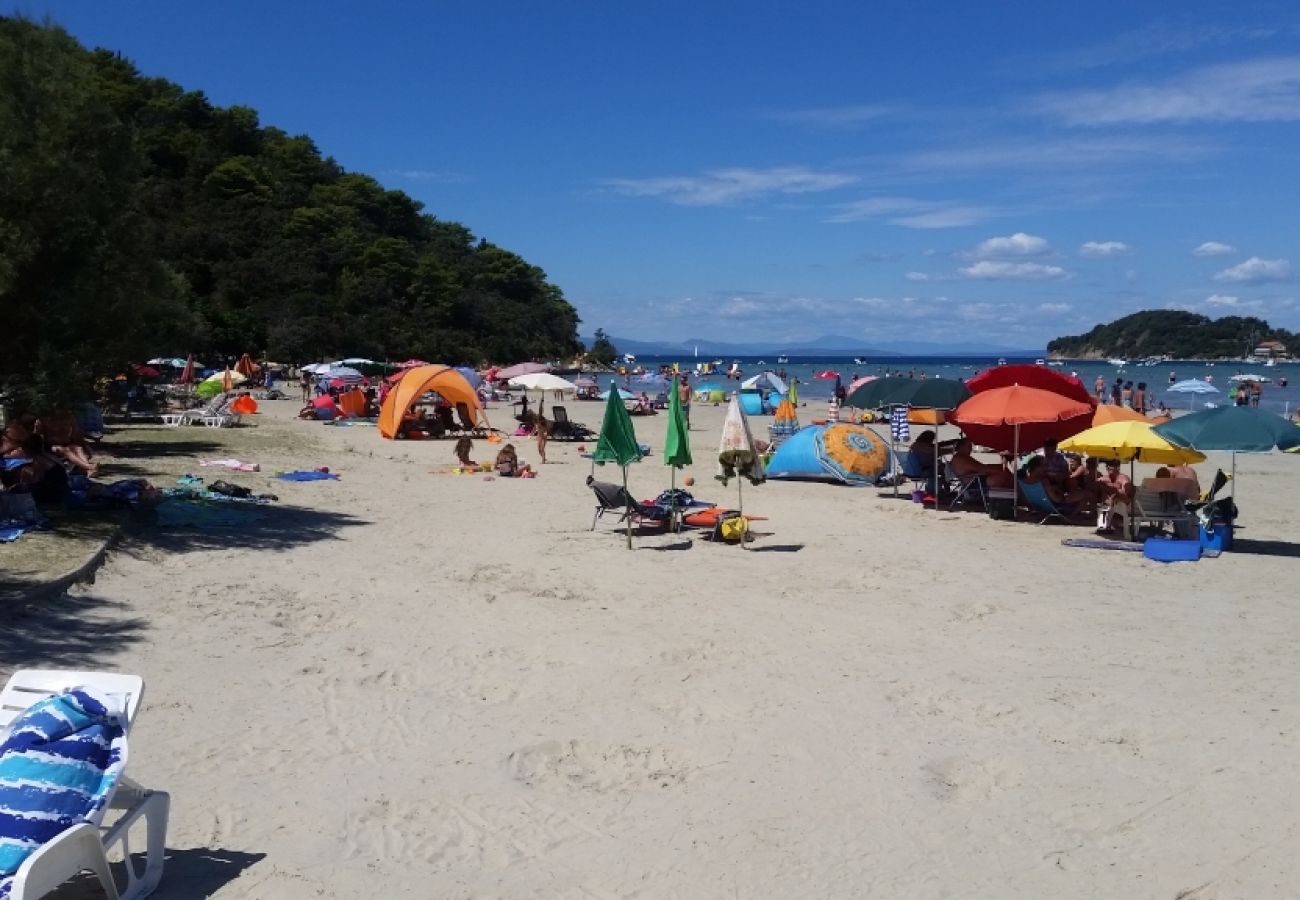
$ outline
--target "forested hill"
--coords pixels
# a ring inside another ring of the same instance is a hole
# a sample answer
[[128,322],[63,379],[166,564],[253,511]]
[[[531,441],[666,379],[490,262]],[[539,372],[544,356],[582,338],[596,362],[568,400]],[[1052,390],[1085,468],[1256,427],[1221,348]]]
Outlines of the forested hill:
[[1300,350],[1300,337],[1286,330],[1274,328],[1260,318],[1231,316],[1215,319],[1189,312],[1166,310],[1153,310],[1135,313],[1110,323],[1097,326],[1084,335],[1059,337],[1049,342],[1047,349],[1050,355],[1068,358],[1142,357],[1168,355],[1173,358],[1190,359],[1240,358],[1263,341],[1272,340],[1283,342],[1293,354]]
[[398,359],[413,356],[452,363],[560,356],[578,351],[576,312],[542,270],[506,250],[475,237],[467,227],[424,214],[420,203],[322,155],[311,139],[261,125],[253,108],[213,106],[202,93],[140,74],[130,62],[107,50],[88,51],[61,29],[20,18],[0,17],[0,373],[11,387],[78,378],[152,354],[181,352],[230,355],[248,351],[298,363],[345,354]]

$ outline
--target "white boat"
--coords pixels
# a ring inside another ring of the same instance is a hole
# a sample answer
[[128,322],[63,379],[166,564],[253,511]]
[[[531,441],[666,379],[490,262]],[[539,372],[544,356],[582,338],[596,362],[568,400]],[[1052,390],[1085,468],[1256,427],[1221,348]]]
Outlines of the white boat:
[[1276,360],[1270,357],[1264,364],[1265,367],[1276,367]]
[[1115,367],[1122,368],[1128,365],[1128,361],[1121,358],[1111,358],[1106,361]]
[[1043,366],[1047,363],[1044,358],[1039,358],[1035,360],[1035,365]]
[[629,353],[625,353],[623,356],[623,360],[625,364],[630,365],[634,364],[636,361],[636,355]]
[[853,362],[858,365],[865,365],[867,364],[866,360],[860,357],[855,357]]
[[1007,360],[1004,358],[999,358],[997,362],[997,366],[1003,366],[1007,365]]
[[1060,360],[1050,360],[1046,365],[1053,367],[1064,367],[1065,362]]
[[787,364],[789,361],[788,357],[784,355],[780,355],[782,356],[778,356],[777,361],[778,364]]

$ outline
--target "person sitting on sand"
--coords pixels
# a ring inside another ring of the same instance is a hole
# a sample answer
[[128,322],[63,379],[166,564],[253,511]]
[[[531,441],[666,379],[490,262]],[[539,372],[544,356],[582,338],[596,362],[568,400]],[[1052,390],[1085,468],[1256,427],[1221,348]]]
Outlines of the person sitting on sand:
[[71,413],[63,412],[41,417],[35,423],[32,430],[43,438],[47,449],[52,453],[84,471],[88,477],[94,478],[98,473],[98,466],[91,461],[89,446],[75,417]]
[[68,474],[60,460],[49,452],[45,441],[39,434],[30,434],[22,444],[22,456],[28,460],[17,472],[17,483],[11,490],[30,493],[35,501],[41,503],[63,503],[68,487]]
[[493,468],[500,477],[522,477],[533,474],[531,468],[525,463],[520,462],[513,444],[506,444],[497,455]]
[[454,452],[458,461],[462,467],[473,469],[479,468],[479,463],[473,461],[470,457],[473,447],[472,439],[468,436],[462,436],[457,441],[454,448]]

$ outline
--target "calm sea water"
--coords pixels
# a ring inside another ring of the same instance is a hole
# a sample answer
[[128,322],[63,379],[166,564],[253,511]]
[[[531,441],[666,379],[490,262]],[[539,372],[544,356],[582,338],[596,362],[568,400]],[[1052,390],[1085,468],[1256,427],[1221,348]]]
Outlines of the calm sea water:
[[[1201,408],[1206,402],[1227,405],[1231,376],[1242,372],[1273,379],[1262,387],[1261,407],[1289,416],[1300,406],[1300,363],[1281,363],[1271,367],[1222,361],[1212,365],[1197,361],[1172,361],[1155,366],[1130,365],[1120,370],[1105,361],[1067,361],[1055,370],[1078,376],[1090,390],[1099,374],[1110,384],[1119,376],[1136,383],[1146,382],[1153,409],[1160,400],[1173,409]],[[964,380],[998,364],[998,358],[920,356],[867,359],[857,364],[852,357],[790,357],[787,363],[777,363],[776,358],[742,357],[724,360],[727,369],[735,360],[746,378],[766,370],[785,370],[789,377],[798,379],[801,400],[827,400],[832,394],[834,379],[815,379],[814,374],[828,370],[838,372],[846,386],[854,377],[902,373]],[[1191,395],[1166,392],[1171,376],[1176,380],[1212,378],[1212,384],[1220,390],[1220,394]],[[650,371],[663,364],[679,363],[683,370],[692,370],[696,359],[641,356],[636,364]],[[716,374],[692,379],[696,386],[713,386],[732,390],[738,383]],[[1035,363],[1033,358],[1006,358],[1007,363]]]

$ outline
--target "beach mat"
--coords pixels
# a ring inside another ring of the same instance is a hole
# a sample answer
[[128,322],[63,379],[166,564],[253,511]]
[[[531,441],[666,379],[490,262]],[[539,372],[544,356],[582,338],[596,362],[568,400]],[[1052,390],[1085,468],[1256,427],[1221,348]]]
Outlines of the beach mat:
[[339,476],[333,472],[310,471],[294,471],[278,473],[274,476],[280,480],[301,482],[325,480],[338,480]]
[[[1142,553],[1144,548],[1143,543],[1106,540],[1097,538],[1066,538],[1061,541],[1062,546],[1104,550],[1111,550]],[[1201,554],[1203,558],[1216,558],[1220,555],[1220,551],[1203,547]]]

